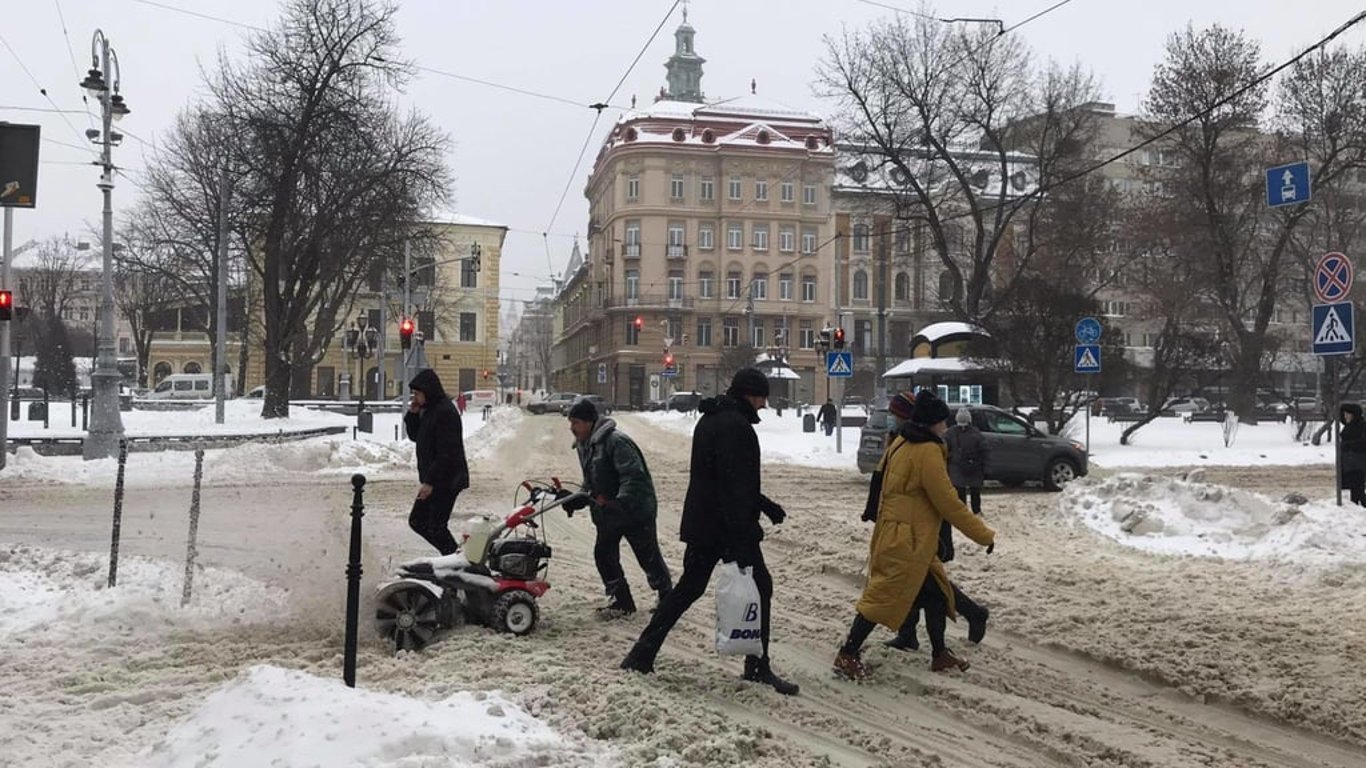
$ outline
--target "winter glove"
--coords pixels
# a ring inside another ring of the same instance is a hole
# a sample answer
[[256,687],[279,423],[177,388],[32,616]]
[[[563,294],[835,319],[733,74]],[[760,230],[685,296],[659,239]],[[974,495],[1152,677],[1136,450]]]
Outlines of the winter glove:
[[579,496],[574,498],[571,498],[562,504],[562,508],[566,511],[567,515],[572,517],[573,513],[589,506],[590,500],[584,496]]
[[769,518],[774,525],[781,525],[785,519],[787,514],[782,506],[764,497],[760,500],[760,511]]
[[991,555],[994,550],[994,540],[986,547],[986,554]]

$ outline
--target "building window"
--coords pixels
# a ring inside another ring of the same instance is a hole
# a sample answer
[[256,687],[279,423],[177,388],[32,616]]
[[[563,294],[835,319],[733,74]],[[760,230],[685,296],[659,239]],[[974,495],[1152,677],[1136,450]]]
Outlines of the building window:
[[765,180],[756,180],[755,185],[755,201],[768,201],[768,182]]
[[628,221],[626,224],[625,235],[624,256],[628,258],[640,258],[640,252],[641,233],[639,221]]
[[854,272],[852,282],[852,296],[854,300],[868,300],[868,278],[867,274],[864,270],[860,269]]
[[808,184],[803,186],[803,203],[809,206],[813,206],[817,204],[816,190],[816,186],[812,184]]
[[789,181],[781,182],[780,189],[780,198],[781,202],[788,203],[794,202],[795,197],[795,185]]
[[684,196],[684,180],[682,174],[672,174],[670,181],[670,196],[672,200],[681,201]]
[[461,267],[460,284],[462,288],[478,288],[478,272],[474,260],[469,258],[466,258],[461,261]]
[[685,237],[685,225],[680,222],[676,223],[670,222],[668,226],[667,237],[667,258],[681,258],[686,256]]
[[633,301],[639,298],[639,291],[640,275],[639,270],[633,269],[629,269],[625,271],[626,296],[629,301]]
[[630,345],[634,346],[639,344],[640,329],[637,328],[634,317],[628,317],[626,320],[626,332],[625,341],[626,345]]
[[768,273],[754,273],[751,284],[751,296],[756,300],[767,300],[767,293]]
[[779,277],[779,299],[782,301],[791,301],[793,297],[793,275],[790,273],[781,273]]
[[703,250],[712,250],[714,247],[714,232],[713,225],[709,224],[704,224],[699,226],[698,237],[698,247]]
[[741,250],[743,247],[743,225],[738,223],[729,223],[727,233],[729,250]]
[[422,334],[423,339],[434,342],[436,341],[435,314],[433,310],[421,310],[416,313],[417,331]]
[[801,320],[799,326],[799,345],[800,349],[808,350],[814,348],[815,333],[812,320]]
[[714,180],[709,177],[703,177],[699,183],[699,199],[703,201],[710,201],[714,200]]
[[950,303],[954,297],[956,286],[956,281],[952,273],[948,271],[945,271],[940,274],[938,296],[941,303],[946,304]]
[[683,272],[680,270],[670,270],[668,277],[668,298],[671,300],[679,300],[683,298]]
[[128,354],[130,351],[130,341],[128,337],[124,337],[120,336],[118,340],[118,350],[120,354]]
[[713,298],[713,293],[714,273],[709,270],[699,272],[699,296],[702,298]]
[[741,179],[738,177],[730,177],[728,184],[728,196],[730,200],[741,200]]
[[710,318],[698,318],[696,329],[696,345],[704,347],[709,347],[712,343],[712,324]]
[[727,273],[726,286],[726,298],[731,299],[738,299],[740,296],[740,291],[741,273],[737,271],[732,271]]
[[763,321],[755,318],[752,322],[752,332],[751,345],[756,348],[763,348],[765,345],[765,335]]
[[753,249],[764,251],[768,249],[768,244],[769,228],[767,224],[755,224],[753,227],[752,237]]
[[894,285],[894,296],[896,301],[909,301],[910,295],[909,287],[910,283],[909,277],[904,271],[896,274]]
[[802,232],[802,253],[806,255],[814,254],[816,250],[816,241],[817,235],[815,230],[805,229]]
[[789,335],[790,328],[788,326],[786,318],[780,318],[775,321],[775,326],[773,340],[774,346],[787,346],[790,340]]
[[782,227],[779,232],[779,249],[783,252],[792,252],[795,248],[795,230],[789,227]]
[[462,342],[472,342],[477,341],[477,313],[461,312],[459,319],[459,340]]
[[626,196],[627,200],[637,200],[639,197],[639,176],[631,176],[627,178],[626,185]]
[[723,318],[723,347],[735,347],[739,346],[739,331],[738,318],[730,317]]
[[869,252],[869,226],[862,224],[858,224],[853,227],[853,238],[852,251],[864,253]]
[[901,226],[896,229],[895,234],[895,249],[897,253],[907,253],[909,250],[909,232],[905,226]]
[[816,277],[813,275],[806,275],[802,277],[801,294],[801,301],[807,303],[812,303],[816,301]]

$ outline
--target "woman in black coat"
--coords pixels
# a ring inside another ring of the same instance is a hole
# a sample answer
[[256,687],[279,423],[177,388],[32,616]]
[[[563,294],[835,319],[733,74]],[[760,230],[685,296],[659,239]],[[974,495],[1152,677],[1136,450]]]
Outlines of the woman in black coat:
[[1345,403],[1340,406],[1339,419],[1342,424],[1339,439],[1342,472],[1341,479],[1342,488],[1350,491],[1350,501],[1366,507],[1366,425],[1362,420],[1363,411],[1361,405],[1354,403]]

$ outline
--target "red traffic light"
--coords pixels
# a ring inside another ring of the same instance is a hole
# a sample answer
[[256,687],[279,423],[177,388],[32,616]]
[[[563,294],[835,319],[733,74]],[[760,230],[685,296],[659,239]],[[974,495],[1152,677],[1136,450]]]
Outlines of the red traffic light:
[[666,368],[672,368],[674,365],[674,358],[672,354],[666,354],[664,358],[664,364]]
[[835,329],[833,335],[835,349],[843,349],[845,342],[845,331],[842,327]]
[[414,324],[411,319],[406,317],[401,320],[399,327],[401,346],[404,350],[410,348],[412,338],[414,331]]
[[13,293],[9,290],[0,290],[0,321],[7,321],[12,319],[13,313]]
[[635,317],[634,322],[635,328],[638,330],[642,329],[644,324],[643,317],[639,315]]

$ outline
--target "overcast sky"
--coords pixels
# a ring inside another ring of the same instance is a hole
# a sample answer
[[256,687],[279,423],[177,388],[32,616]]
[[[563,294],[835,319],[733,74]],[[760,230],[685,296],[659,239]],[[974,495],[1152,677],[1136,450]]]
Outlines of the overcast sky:
[[[200,68],[213,66],[218,48],[240,56],[244,28],[155,7],[171,6],[257,26],[268,26],[277,15],[277,0],[3,0],[0,31],[0,120],[44,126],[38,209],[15,211],[15,245],[65,232],[82,233],[99,220],[98,170],[83,164],[87,115],[18,111],[14,107],[82,109],[79,81],[89,66],[91,33],[101,27],[117,49],[122,67],[122,91],[132,112],[120,125],[128,134],[153,145],[177,112],[201,94]],[[448,161],[455,176],[454,202],[458,211],[511,226],[504,254],[503,297],[525,300],[567,261],[572,235],[586,230],[587,205],[582,190],[596,149],[619,111],[605,111],[553,226],[550,221],[594,117],[593,111],[423,72],[403,98],[445,128],[455,141]],[[674,0],[403,0],[397,17],[404,55],[420,65],[589,104],[606,98]],[[1192,21],[1197,27],[1217,22],[1243,29],[1262,44],[1265,59],[1281,62],[1363,9],[1349,0],[1157,0],[1122,3],[1111,0],[1073,0],[1018,30],[1039,56],[1092,67],[1121,112],[1135,111],[1168,34]],[[741,95],[755,79],[759,96],[825,114],[827,108],[812,92],[813,69],[824,51],[822,37],[894,12],[859,0],[691,0],[688,18],[697,31],[696,51],[707,60],[702,87],[709,100]],[[676,9],[612,102],[627,105],[634,93],[645,105],[664,83],[664,62],[672,51],[681,9]],[[998,17],[1011,26],[1054,4],[1056,0],[959,1],[939,4],[941,15]],[[116,150],[115,161],[136,176],[151,149],[134,138]],[[138,195],[134,184],[121,179],[114,195],[116,217]],[[1334,45],[1361,46],[1366,39],[1366,23],[1343,35]],[[886,0],[885,4],[917,10],[914,1]]]

